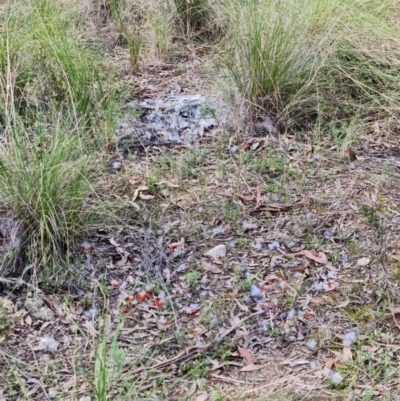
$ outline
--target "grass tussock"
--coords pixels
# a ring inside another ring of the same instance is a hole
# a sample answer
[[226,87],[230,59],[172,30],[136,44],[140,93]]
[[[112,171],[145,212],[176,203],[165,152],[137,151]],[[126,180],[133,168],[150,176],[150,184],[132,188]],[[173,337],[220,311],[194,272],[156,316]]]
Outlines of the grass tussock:
[[[108,140],[108,133],[113,117],[110,113],[115,107],[112,87],[107,94],[103,92],[104,74],[101,69],[102,59],[96,55],[96,49],[88,47],[82,39],[83,15],[76,4],[59,3],[52,0],[28,0],[22,3],[9,2],[1,16],[0,25],[3,34],[0,41],[0,120],[2,132],[0,139],[0,203],[5,206],[23,227],[19,247],[25,251],[20,256],[39,266],[56,263],[67,257],[74,242],[82,233],[89,231],[104,217],[104,209],[95,193],[96,179],[102,175],[101,164],[92,164],[93,157]],[[93,135],[92,128],[95,124],[97,133]]]
[[42,264],[61,259],[79,235],[91,229],[95,223],[100,221],[101,208],[94,204],[96,199],[93,189],[95,174],[90,168],[90,157],[85,152],[85,140],[80,131],[73,132],[64,122],[58,121],[48,130],[44,124],[39,123],[28,132],[21,127],[13,128],[0,143],[0,202],[10,208],[23,227],[22,241],[28,246],[30,252]]
[[231,1],[224,5],[230,20],[223,56],[224,64],[234,85],[246,100],[252,120],[268,118],[278,130],[304,126],[318,121],[345,120],[358,115],[361,121],[372,115],[394,117],[399,111],[398,95],[395,89],[398,84],[398,77],[400,38],[398,27],[389,21],[395,6],[395,1],[370,1],[366,2],[337,0],[333,1],[303,1],[248,0],[241,2]]
[[67,6],[54,1],[30,0],[19,6],[15,3],[10,3],[2,18],[2,39],[0,43],[0,61],[1,91],[4,107],[2,111],[3,119],[11,116],[4,116],[14,108],[17,114],[26,118],[30,116],[34,118],[36,112],[42,112],[54,105],[58,107],[67,107],[73,110],[76,120],[87,119],[96,103],[103,95],[99,74],[99,67],[93,53],[86,48],[80,40],[77,28],[77,16]]

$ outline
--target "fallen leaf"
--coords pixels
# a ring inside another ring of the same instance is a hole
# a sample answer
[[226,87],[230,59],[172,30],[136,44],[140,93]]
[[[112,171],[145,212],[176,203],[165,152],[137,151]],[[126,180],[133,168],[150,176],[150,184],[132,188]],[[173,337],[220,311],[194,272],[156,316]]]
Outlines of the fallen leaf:
[[219,274],[223,273],[223,271],[221,269],[214,265],[210,263],[203,261],[202,265],[204,270],[212,273]]
[[343,347],[343,360],[346,361],[351,361],[352,359],[352,352],[350,347],[345,347],[347,346]]
[[136,211],[140,211],[140,206],[136,203],[132,201],[130,201],[128,202],[132,205],[130,206],[133,206]]
[[168,181],[161,181],[157,183],[157,186],[162,187],[177,188],[180,186],[178,185]]
[[139,192],[148,190],[150,188],[144,185],[140,185],[134,192],[134,194],[132,199],[133,203],[137,198],[139,194]]
[[326,264],[328,261],[326,256],[325,253],[321,252],[318,252],[314,250],[303,250],[294,254],[295,255],[302,255],[318,263],[322,264]]
[[237,346],[239,354],[243,357],[248,365],[254,365],[255,361],[255,359],[253,355],[247,350],[239,346]]
[[122,267],[126,265],[128,258],[131,255],[127,252],[124,252],[124,255],[121,260],[117,261],[115,264],[115,266],[120,267]]
[[366,257],[362,257],[364,258],[360,258],[357,262],[357,265],[360,266],[367,266],[370,262],[370,258]]
[[202,393],[200,394],[196,397],[195,401],[206,401],[208,398],[208,394],[206,393]]
[[261,200],[261,188],[259,184],[256,187],[256,200],[257,204],[260,204]]
[[226,245],[222,244],[220,244],[211,249],[207,252],[206,251],[205,256],[208,256],[212,258],[214,262],[218,264],[222,264],[222,259],[225,257],[226,253]]
[[148,200],[153,199],[156,197],[152,195],[146,195],[142,193],[141,192],[139,196],[141,198],[139,199]]
[[91,336],[96,337],[97,333],[96,328],[95,330],[94,324],[90,321],[88,320],[84,322],[83,325],[88,331]]
[[350,302],[350,299],[348,299],[340,303],[333,307],[336,308],[343,308],[347,306]]
[[255,200],[256,199],[254,195],[250,196],[246,196],[242,195],[239,194],[238,196],[241,200],[250,202]]
[[109,241],[113,246],[118,247],[119,247],[119,244],[112,238],[110,238]]
[[259,370],[267,366],[266,364],[262,365],[258,365],[250,364],[246,366],[245,366],[239,370],[242,372],[250,372]]
[[71,376],[69,380],[67,381],[62,385],[65,391],[67,391],[71,388],[75,386],[77,382],[77,378],[74,374],[74,376]]

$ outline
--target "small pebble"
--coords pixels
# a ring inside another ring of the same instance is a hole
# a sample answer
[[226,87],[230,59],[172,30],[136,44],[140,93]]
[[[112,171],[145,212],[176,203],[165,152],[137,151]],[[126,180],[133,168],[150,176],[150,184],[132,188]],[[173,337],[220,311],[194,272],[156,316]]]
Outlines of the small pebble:
[[197,211],[200,213],[204,211],[202,210],[204,210],[202,206],[199,206],[197,209]]
[[191,303],[190,305],[189,303],[189,309],[192,309],[190,310],[195,311],[199,308],[199,304],[195,303]]
[[293,309],[289,310],[289,311],[287,315],[287,319],[292,320],[295,315],[295,311],[296,310]]
[[310,369],[316,369],[317,365],[318,364],[314,361],[310,361],[309,365]]
[[316,349],[317,345],[316,341],[315,340],[311,340],[305,343],[305,344],[308,348],[312,350]]
[[163,234],[163,230],[158,230],[157,233],[158,236],[161,236]]
[[288,245],[290,249],[291,248],[294,248],[296,246],[296,242],[294,241],[290,241]]
[[233,146],[230,148],[230,152],[233,154],[237,153],[238,147],[237,146]]

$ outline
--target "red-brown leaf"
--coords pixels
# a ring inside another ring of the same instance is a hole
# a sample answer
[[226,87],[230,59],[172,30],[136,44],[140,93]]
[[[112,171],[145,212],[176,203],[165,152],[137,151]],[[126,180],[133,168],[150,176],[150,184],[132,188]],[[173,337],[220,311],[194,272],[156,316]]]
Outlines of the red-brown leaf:
[[239,353],[244,359],[248,365],[254,365],[255,361],[255,359],[253,355],[247,350],[239,346],[238,345],[238,349]]

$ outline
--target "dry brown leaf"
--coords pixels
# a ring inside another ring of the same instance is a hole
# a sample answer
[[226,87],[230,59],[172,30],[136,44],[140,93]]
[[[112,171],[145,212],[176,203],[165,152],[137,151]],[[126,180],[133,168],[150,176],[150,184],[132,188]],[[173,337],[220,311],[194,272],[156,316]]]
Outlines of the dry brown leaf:
[[225,257],[226,253],[226,246],[223,244],[219,244],[205,253],[205,256],[209,256],[213,259],[214,263],[221,264],[222,264],[222,259]]
[[140,211],[140,206],[136,203],[133,201],[129,201],[130,205],[133,206],[136,211]]
[[326,264],[328,261],[326,256],[325,253],[321,252],[318,252],[314,250],[303,250],[294,254],[297,255],[302,255],[318,263],[322,264]]
[[144,185],[140,185],[139,187],[135,189],[134,194],[132,200],[133,201],[135,201],[137,198],[139,194],[139,192],[148,190],[150,188]]
[[180,186],[178,185],[168,181],[161,181],[157,183],[157,186],[162,187],[177,188]]
[[253,355],[247,350],[239,346],[237,346],[239,354],[244,358],[244,359],[248,365],[254,365],[255,361],[255,359]]
[[68,381],[67,381],[62,385],[65,391],[67,391],[71,388],[75,386],[77,382],[77,378],[74,374],[73,377],[72,375]]
[[110,238],[109,241],[113,246],[118,247],[119,247],[119,244],[112,238]]
[[259,184],[256,187],[256,200],[257,204],[260,204],[261,200],[261,188]]
[[340,303],[335,306],[332,307],[336,308],[343,308],[347,306],[350,302],[350,299],[348,299]]
[[267,366],[266,364],[262,365],[258,365],[250,364],[246,366],[245,366],[239,370],[242,372],[251,372],[259,370]]
[[325,365],[325,368],[323,369],[331,370],[333,367],[335,363],[335,359],[331,358],[329,359],[328,359]]
[[200,394],[196,397],[195,401],[206,401],[208,398],[208,394],[204,392]]
[[353,356],[352,357],[352,352],[350,347],[343,347],[343,360],[346,361],[351,361]]
[[97,332],[92,322],[88,320],[83,323],[83,325],[93,337],[95,337],[97,336]]
[[122,267],[126,265],[128,259],[129,253],[125,252],[125,253],[121,260],[117,261],[115,264],[115,266],[120,267]]
[[210,263],[203,261],[202,264],[204,270],[212,273],[219,274],[223,273],[223,271],[219,268],[211,263]]
[[139,196],[140,198],[140,199],[144,200],[148,200],[153,199],[156,197],[152,195],[146,195],[142,193],[141,192]]

